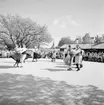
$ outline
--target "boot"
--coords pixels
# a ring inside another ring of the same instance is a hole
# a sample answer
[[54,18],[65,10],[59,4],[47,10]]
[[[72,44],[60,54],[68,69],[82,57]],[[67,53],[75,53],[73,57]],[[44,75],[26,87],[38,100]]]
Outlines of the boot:
[[84,65],[80,64],[80,68],[84,67],[82,66]]
[[80,69],[79,64],[76,64],[77,68],[77,71],[81,70]]

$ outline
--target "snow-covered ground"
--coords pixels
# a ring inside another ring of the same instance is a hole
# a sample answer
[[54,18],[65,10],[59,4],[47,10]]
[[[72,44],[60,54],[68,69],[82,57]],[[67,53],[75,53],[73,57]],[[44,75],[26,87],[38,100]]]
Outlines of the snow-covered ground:
[[39,59],[38,62],[32,62],[32,59],[30,59],[26,60],[26,62],[23,67],[24,68],[14,68],[13,66],[14,62],[15,61],[10,58],[0,58],[0,73],[4,73],[21,74],[31,74],[35,76],[42,77],[48,77],[54,80],[66,81],[68,84],[79,85],[93,85],[98,87],[102,89],[104,89],[104,63],[90,62],[83,62],[83,66],[84,66],[80,71],[76,71],[76,67],[75,69],[74,66],[72,71],[67,71],[68,66],[64,64],[63,60],[56,60],[56,63],[50,61],[52,60],[48,59]]

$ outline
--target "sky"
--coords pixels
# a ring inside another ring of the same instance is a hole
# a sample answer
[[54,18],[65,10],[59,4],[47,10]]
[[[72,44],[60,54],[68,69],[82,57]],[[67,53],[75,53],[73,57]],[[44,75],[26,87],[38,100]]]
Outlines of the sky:
[[48,28],[48,30],[53,38],[55,43],[56,46],[62,37],[69,36],[70,36],[71,39],[74,39],[79,36],[83,36],[86,34],[84,33],[89,33],[91,37],[98,35],[104,34],[104,0],[0,0],[0,14],[6,15],[9,14],[13,15],[17,14],[25,18],[29,18],[36,22],[37,22],[41,25],[46,25]]

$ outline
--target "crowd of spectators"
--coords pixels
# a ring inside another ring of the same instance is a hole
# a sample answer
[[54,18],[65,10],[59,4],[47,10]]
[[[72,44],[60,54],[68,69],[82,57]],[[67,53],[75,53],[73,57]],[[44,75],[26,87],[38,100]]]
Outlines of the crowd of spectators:
[[101,62],[104,62],[104,52],[85,52],[83,59],[86,61]]
[[[102,51],[98,52],[100,51],[89,51],[88,53],[88,51],[84,53],[83,60],[86,61],[99,62],[104,62],[104,52]],[[0,57],[3,58],[10,58],[8,57],[12,54],[10,53],[13,53],[13,51],[3,50],[1,50],[0,53]],[[61,52],[57,52],[56,55],[56,59],[63,59],[63,53]],[[51,52],[47,54],[49,55],[47,56],[51,56]],[[46,54],[44,53],[45,54],[41,54],[45,56],[43,57],[44,59]],[[43,53],[43,52],[42,51],[42,53]]]
[[[63,53],[58,51],[57,53],[56,51],[56,59],[63,59]],[[52,58],[53,52],[52,51],[48,52],[47,54],[45,54],[48,58]]]
[[12,51],[4,50],[0,50],[0,57],[3,58],[9,58],[9,56],[12,55],[10,54],[14,52]]

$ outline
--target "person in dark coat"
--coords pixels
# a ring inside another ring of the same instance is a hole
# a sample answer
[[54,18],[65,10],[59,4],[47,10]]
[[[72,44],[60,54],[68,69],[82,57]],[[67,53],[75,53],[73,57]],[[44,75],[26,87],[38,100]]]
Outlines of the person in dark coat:
[[33,54],[33,60],[34,62],[34,58],[37,63],[37,59],[41,58],[41,55],[35,52]]

